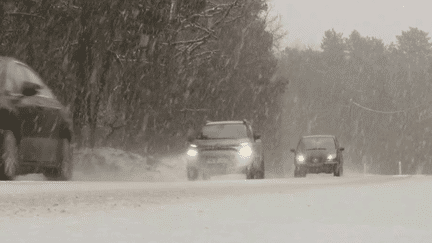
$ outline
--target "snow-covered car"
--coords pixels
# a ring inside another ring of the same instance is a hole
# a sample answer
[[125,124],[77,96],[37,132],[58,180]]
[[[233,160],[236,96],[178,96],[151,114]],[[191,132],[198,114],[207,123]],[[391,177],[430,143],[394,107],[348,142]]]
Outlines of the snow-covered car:
[[305,177],[308,173],[312,173],[316,174],[321,173],[332,173],[338,177],[343,175],[343,156],[342,152],[344,148],[340,146],[336,137],[331,135],[312,135],[310,136],[303,136],[300,140],[297,146],[297,149],[290,149],[294,154],[294,163],[295,167],[294,172],[294,177]]
[[188,158],[187,169],[187,176],[189,180],[196,180],[201,178],[205,180],[210,178],[211,176],[229,174],[246,174],[246,179],[263,179],[265,174],[262,143],[259,135],[254,132],[249,122],[245,120],[241,121],[221,121],[207,122],[202,128],[198,136],[189,138],[190,145],[187,151]]
[[71,178],[72,172],[72,152],[70,144],[72,137],[72,120],[68,111],[56,98],[50,89],[44,83],[37,73],[27,65],[11,57],[0,57],[0,164],[0,180],[13,180],[15,176],[33,173],[43,173],[48,179],[57,180],[67,180]]

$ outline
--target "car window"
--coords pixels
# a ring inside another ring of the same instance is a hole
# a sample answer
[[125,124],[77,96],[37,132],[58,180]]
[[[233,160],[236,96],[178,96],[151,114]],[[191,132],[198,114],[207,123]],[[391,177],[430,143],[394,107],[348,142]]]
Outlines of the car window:
[[336,148],[334,139],[331,137],[310,137],[308,138],[303,138],[300,142],[298,146],[298,150],[302,151],[309,150],[335,150]]
[[246,126],[243,124],[217,124],[213,125],[208,125],[204,126],[200,135],[200,138],[205,139],[230,139],[243,138],[247,138],[248,135]]
[[49,88],[45,85],[41,79],[35,72],[23,65],[19,65],[19,68],[22,69],[22,70],[26,76],[26,80],[33,83],[38,84],[42,87],[39,91],[37,95],[49,98],[54,98],[54,96]]

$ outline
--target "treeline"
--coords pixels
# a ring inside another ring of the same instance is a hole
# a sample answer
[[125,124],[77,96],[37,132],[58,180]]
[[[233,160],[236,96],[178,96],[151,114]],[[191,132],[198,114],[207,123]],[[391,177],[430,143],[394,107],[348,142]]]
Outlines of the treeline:
[[431,110],[432,58],[431,53],[432,44],[427,32],[414,28],[410,28],[398,35],[396,43],[385,45],[382,40],[372,37],[365,37],[355,30],[346,38],[332,29],[325,32],[319,51],[311,48],[285,48],[278,74],[290,80],[285,102],[284,124],[286,139],[283,143],[285,147],[295,147],[299,136],[304,134],[329,133],[337,135],[346,148],[345,159],[349,165],[362,169],[365,163],[369,172],[388,174],[398,173],[398,161],[402,162],[404,173],[432,173],[432,147]]
[[274,34],[268,31],[267,6],[264,0],[90,0],[18,0],[14,1],[2,1],[0,8],[0,54],[15,57],[27,63],[40,73],[62,102],[69,105],[73,118],[77,146],[112,146],[143,153],[162,153],[183,148],[186,134],[192,129],[197,129],[207,120],[230,119],[250,119],[257,130],[262,134],[270,152],[278,141],[277,137],[280,121],[279,98],[285,89],[286,79],[274,77],[278,61],[272,51],[275,39]]

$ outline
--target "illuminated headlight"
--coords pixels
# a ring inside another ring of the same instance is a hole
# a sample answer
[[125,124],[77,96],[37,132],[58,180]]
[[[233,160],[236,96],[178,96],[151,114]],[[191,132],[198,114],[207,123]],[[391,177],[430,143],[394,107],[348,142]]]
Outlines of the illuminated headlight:
[[245,158],[249,158],[252,154],[252,150],[248,143],[242,143],[239,152],[240,157]]
[[336,154],[331,154],[327,156],[327,160],[330,160],[328,161],[335,159],[336,158]]
[[198,147],[194,144],[191,144],[189,150],[187,151],[187,155],[192,156],[190,157],[194,157],[197,156],[198,152],[196,148]]
[[305,161],[305,156],[301,154],[299,154],[299,156],[298,154],[296,158],[297,162],[302,163]]
[[192,157],[196,156],[198,153],[198,151],[194,149],[189,149],[187,152],[188,155]]

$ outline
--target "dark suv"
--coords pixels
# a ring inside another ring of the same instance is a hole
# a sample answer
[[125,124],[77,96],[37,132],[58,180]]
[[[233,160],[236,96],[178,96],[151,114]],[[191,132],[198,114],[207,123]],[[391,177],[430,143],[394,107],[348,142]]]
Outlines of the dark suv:
[[295,168],[294,173],[294,177],[305,177],[307,173],[332,173],[336,176],[342,176],[343,172],[343,157],[342,152],[345,148],[339,147],[339,143],[336,137],[331,135],[315,135],[311,136],[303,136],[300,140],[296,149],[290,149],[295,154],[294,161]]
[[205,180],[214,175],[232,174],[245,173],[247,179],[264,179],[264,163],[262,143],[260,139],[260,135],[254,133],[249,122],[245,120],[243,121],[226,121],[208,122],[203,127],[197,137],[189,138],[190,145],[187,153],[188,157],[187,170],[187,176],[189,180],[196,180],[200,178]]
[[72,120],[66,109],[57,99],[35,71],[25,64],[13,58],[5,57],[0,57],[0,164],[0,180],[12,180],[16,176],[31,173],[43,173],[48,179],[59,180],[69,180],[72,175],[72,152],[70,144],[72,137]]

